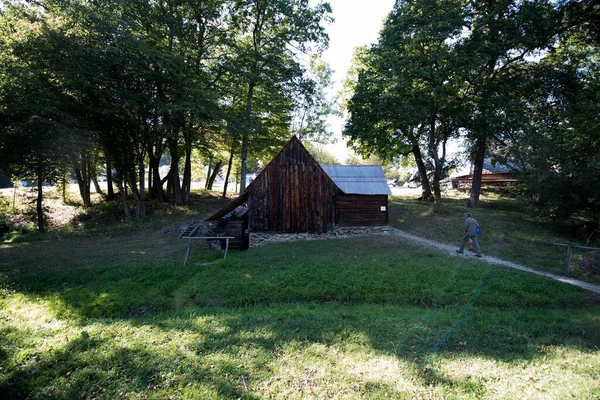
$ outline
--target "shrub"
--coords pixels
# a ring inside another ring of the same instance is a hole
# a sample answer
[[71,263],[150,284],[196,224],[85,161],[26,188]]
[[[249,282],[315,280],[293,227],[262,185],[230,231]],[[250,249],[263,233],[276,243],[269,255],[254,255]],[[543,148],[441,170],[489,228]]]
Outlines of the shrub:
[[9,219],[5,218],[0,218],[0,234],[11,232],[13,229],[13,225],[11,221]]
[[592,251],[584,254],[581,261],[580,265],[585,274],[590,275],[600,275],[600,251]]

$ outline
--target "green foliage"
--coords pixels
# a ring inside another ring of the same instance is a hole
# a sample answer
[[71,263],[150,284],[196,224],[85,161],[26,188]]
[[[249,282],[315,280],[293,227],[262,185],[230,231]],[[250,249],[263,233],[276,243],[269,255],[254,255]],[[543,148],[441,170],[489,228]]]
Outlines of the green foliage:
[[322,23],[329,20],[330,7],[328,3],[320,3],[312,7],[305,1],[291,3],[283,0],[272,0],[263,2],[233,2],[230,13],[226,17],[226,23],[229,28],[233,51],[226,55],[227,62],[230,66],[227,84],[233,88],[230,101],[237,117],[240,146],[241,169],[240,167],[241,192],[245,187],[247,164],[254,152],[259,153],[290,134],[290,120],[294,104],[294,96],[306,94],[317,81],[308,77],[304,78],[305,72],[299,60],[303,55],[315,52],[319,55],[328,40]]
[[598,151],[593,132],[597,132],[598,47],[597,22],[600,11],[593,2],[508,1],[500,2],[478,2],[417,0],[396,3],[385,24],[377,44],[356,50],[353,66],[346,81],[343,98],[348,120],[344,132],[358,151],[367,154],[377,151],[386,161],[411,154],[415,159],[423,186],[423,199],[430,195],[428,175],[434,173],[433,190],[437,200],[441,194],[437,183],[454,164],[445,158],[445,143],[450,137],[460,134],[464,137],[469,157],[474,160],[474,177],[469,206],[478,208],[481,188],[481,173],[485,156],[510,159],[529,175],[526,181],[532,195],[544,202],[551,213],[583,217],[594,229],[598,224]]
[[308,68],[308,79],[300,85],[300,96],[296,101],[292,122],[291,132],[302,140],[309,140],[321,144],[331,143],[333,134],[330,130],[328,125],[327,118],[333,111],[335,100],[330,99],[326,92],[333,86],[332,78],[333,72],[329,66],[315,55],[312,55]]
[[10,212],[11,208],[10,201],[5,197],[4,196],[0,196],[0,217],[6,217]]
[[5,233],[11,232],[13,230],[13,226],[12,222],[8,219],[0,217],[0,235],[2,235]]
[[[97,173],[98,164],[106,162],[116,173],[116,184],[127,190],[136,201],[137,218],[145,217],[145,165],[149,166],[152,195],[171,199],[180,206],[190,199],[192,149],[200,149],[203,155],[221,157],[226,152],[233,156],[250,150],[253,159],[268,158],[289,137],[291,116],[298,93],[306,95],[310,126],[323,128],[325,103],[318,100],[329,75],[328,68],[314,61],[314,75],[309,77],[299,60],[305,54],[321,51],[327,40],[322,24],[332,10],[326,2],[312,7],[305,1],[290,4],[286,1],[251,2],[214,0],[198,2],[164,2],[60,1],[51,0],[43,2],[8,1],[0,14],[1,63],[0,74],[0,100],[4,106],[0,111],[0,165],[19,175],[49,181],[73,167],[84,175],[79,179],[84,204],[89,204],[89,178]],[[165,194],[158,171],[161,156],[168,151],[171,161],[171,177],[183,176],[183,183],[171,178]]]
[[446,144],[449,139],[457,135],[461,116],[465,114],[464,103],[456,102],[456,96],[464,83],[459,70],[462,61],[454,50],[454,42],[459,39],[464,25],[461,3],[456,1],[439,2],[424,0],[397,4],[388,17],[377,44],[357,55],[360,65],[354,87],[353,97],[347,102],[348,120],[344,133],[359,151],[367,155],[374,152],[387,161],[411,154],[415,158],[423,185],[423,194],[426,199],[430,194],[428,172],[434,172],[433,189],[437,204],[440,200],[441,194],[439,183],[448,167],[446,157]]
[[327,151],[322,144],[316,143],[314,144],[310,142],[304,142],[303,144],[307,150],[319,164],[333,165],[340,164],[336,157]]
[[523,176],[529,193],[551,215],[562,220],[575,217],[589,224],[589,234],[600,225],[600,139],[597,133],[600,128],[597,116],[600,111],[598,89],[600,82],[598,78],[598,46],[591,44],[589,39],[582,34],[572,36],[544,60],[536,71],[545,84],[538,89],[536,97],[531,96],[528,103],[529,115],[536,127],[545,127],[535,132],[530,132],[522,137],[519,143],[523,148],[536,148],[535,152],[527,156],[528,169]]

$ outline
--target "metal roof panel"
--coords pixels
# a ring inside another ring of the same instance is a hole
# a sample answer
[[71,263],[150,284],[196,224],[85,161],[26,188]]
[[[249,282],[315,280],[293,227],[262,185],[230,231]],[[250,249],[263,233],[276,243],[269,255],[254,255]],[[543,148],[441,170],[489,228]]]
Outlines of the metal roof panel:
[[343,165],[320,165],[323,169],[339,188],[346,194],[379,195],[392,195],[391,191],[388,185],[381,166],[379,165],[365,165],[361,166]]

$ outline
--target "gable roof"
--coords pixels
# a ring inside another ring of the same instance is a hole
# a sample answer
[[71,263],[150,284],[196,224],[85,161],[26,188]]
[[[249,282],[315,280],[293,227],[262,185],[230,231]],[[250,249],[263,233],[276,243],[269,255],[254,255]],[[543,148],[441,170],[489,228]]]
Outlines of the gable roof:
[[270,168],[277,168],[278,165],[291,163],[294,164],[300,164],[307,163],[316,165],[327,178],[331,179],[323,169],[319,162],[318,163],[304,146],[300,140],[296,135],[293,135],[287,143],[279,152],[262,170],[250,184],[246,187],[245,192],[250,190],[253,185],[259,185],[261,180]]
[[[512,173],[520,170],[517,164],[510,162],[503,164],[499,162],[493,162],[490,157],[484,159],[483,166],[483,174],[499,174]],[[462,168],[453,172],[450,176],[450,178],[462,178],[473,174],[474,165],[473,162],[469,162]]]
[[346,194],[377,195],[392,195],[391,191],[388,185],[381,166],[377,165],[351,166],[353,165],[321,165],[322,168],[338,187],[341,190]]
[[493,162],[491,158],[484,158],[483,169],[491,173],[509,173],[519,169],[517,165],[511,162],[506,163],[508,164],[503,164],[499,162]]

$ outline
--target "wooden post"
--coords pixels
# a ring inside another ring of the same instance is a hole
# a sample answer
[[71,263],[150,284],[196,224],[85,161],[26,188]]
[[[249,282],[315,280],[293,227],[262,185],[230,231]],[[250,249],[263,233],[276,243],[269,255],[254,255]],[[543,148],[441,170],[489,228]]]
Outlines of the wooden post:
[[190,238],[188,241],[188,245],[184,262],[184,266],[186,265],[190,251],[191,247],[192,241]]
[[554,245],[565,247],[567,247],[567,254],[565,266],[565,274],[569,274],[570,272],[570,265],[572,253],[572,249],[574,248],[588,250],[599,251],[600,249],[600,248],[589,247],[585,246],[580,246],[568,244],[556,243],[551,243]]
[[224,254],[224,261],[227,257],[229,241],[229,237],[228,236],[225,240],[226,242],[226,246]]
[[570,265],[572,253],[572,246],[568,246],[567,253],[565,269],[565,273],[568,274],[570,273]]
[[228,236],[224,237],[217,236],[209,237],[200,237],[194,236],[192,237],[181,237],[184,239],[188,239],[188,245],[185,258],[184,261],[184,265],[186,265],[191,249],[192,239],[213,240],[221,239],[225,239],[226,245],[225,251],[224,254],[224,260],[227,258],[229,239],[235,239],[235,237]]

